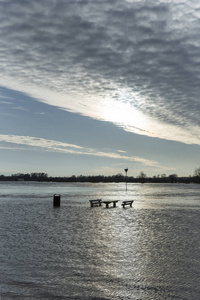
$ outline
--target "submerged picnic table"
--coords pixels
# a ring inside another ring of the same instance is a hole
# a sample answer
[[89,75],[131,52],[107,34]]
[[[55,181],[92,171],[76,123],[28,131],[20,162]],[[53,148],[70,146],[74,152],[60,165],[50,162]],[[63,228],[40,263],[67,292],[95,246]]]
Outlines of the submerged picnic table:
[[94,200],[89,200],[92,208],[94,206],[96,205],[101,206],[102,200],[100,199],[96,199]]
[[[97,206],[101,206],[102,203],[105,203],[106,204],[106,208],[109,208],[109,205],[112,204],[114,205],[111,207],[116,207],[116,203],[120,200],[106,200],[102,201],[102,199],[95,199],[93,200],[89,200],[90,202],[91,207]],[[123,206],[124,209],[126,205],[130,205],[131,208],[132,206],[133,200],[126,200],[124,201],[123,201],[121,205]]]
[[124,209],[126,205],[130,205],[131,208],[132,206],[133,200],[125,200],[125,202],[124,200],[122,204],[121,204],[123,207]]
[[113,207],[116,207],[116,203],[120,200],[103,200],[105,201],[101,201],[106,204],[106,208],[110,207],[109,206],[109,204],[113,203]]

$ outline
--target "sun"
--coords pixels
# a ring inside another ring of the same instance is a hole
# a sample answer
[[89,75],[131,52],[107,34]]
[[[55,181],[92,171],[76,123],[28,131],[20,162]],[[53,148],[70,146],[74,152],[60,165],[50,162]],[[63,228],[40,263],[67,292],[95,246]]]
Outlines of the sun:
[[120,101],[113,99],[110,100],[105,102],[103,106],[103,110],[101,112],[101,117],[106,121],[112,122],[113,123],[119,126],[124,128],[125,130],[128,128],[132,128],[133,132],[135,127],[135,131],[141,130],[142,131],[146,130],[147,122],[147,120],[144,114],[138,110],[129,102]]

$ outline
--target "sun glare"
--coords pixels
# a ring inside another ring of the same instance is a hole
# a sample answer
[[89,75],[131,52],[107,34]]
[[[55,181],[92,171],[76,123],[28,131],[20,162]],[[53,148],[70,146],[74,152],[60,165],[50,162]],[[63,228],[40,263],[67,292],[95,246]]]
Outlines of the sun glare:
[[103,119],[112,122],[121,126],[125,129],[128,127],[134,129],[134,127],[136,131],[141,130],[146,130],[147,125],[147,121],[145,116],[139,111],[129,103],[114,101],[116,100],[110,100],[112,101],[107,101],[104,107],[102,114]]

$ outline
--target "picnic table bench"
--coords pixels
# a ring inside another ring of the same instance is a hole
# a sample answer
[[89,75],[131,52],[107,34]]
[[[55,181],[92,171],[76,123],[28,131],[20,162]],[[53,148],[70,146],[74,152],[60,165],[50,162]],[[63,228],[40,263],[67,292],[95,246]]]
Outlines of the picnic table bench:
[[89,200],[91,205],[92,208],[95,204],[96,205],[101,206],[102,200],[100,199],[96,199],[94,200]]
[[106,208],[109,208],[109,204],[113,203],[113,207],[116,207],[116,203],[120,200],[103,200],[105,201],[101,201],[106,204]]
[[133,200],[125,200],[125,202],[124,200],[122,204],[121,204],[123,207],[124,209],[126,205],[130,205],[131,208],[132,206]]

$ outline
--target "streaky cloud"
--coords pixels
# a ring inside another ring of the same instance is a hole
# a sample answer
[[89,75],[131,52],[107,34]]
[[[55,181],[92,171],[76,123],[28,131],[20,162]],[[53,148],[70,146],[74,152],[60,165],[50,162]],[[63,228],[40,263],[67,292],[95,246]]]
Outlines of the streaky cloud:
[[122,155],[118,153],[108,152],[104,152],[89,148],[83,147],[77,145],[60,142],[58,141],[41,138],[27,136],[9,135],[0,135],[0,149],[19,150],[36,150],[61,153],[66,154],[81,155],[85,155],[101,157],[115,159],[137,162],[149,166],[155,166],[159,163],[141,157],[133,156]]
[[79,149],[82,149],[82,147],[75,145],[61,142],[57,141],[50,140],[41,138],[26,136],[10,135],[0,135],[0,142],[4,142],[16,144],[21,144],[23,145],[40,147],[49,148],[53,147],[56,148],[56,146],[61,147],[67,148],[67,147]]

